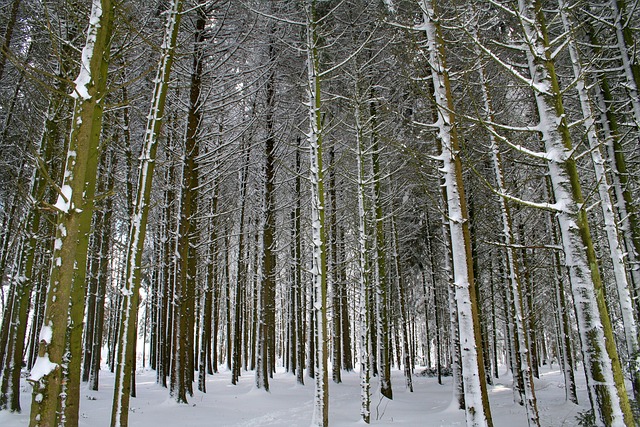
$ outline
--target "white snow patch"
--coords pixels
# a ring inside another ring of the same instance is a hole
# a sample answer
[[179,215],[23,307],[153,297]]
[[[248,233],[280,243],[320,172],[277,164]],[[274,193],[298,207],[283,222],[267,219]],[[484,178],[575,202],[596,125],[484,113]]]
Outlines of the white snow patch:
[[39,337],[39,342],[44,341],[47,343],[51,343],[53,330],[52,332],[51,322],[50,321],[48,325],[43,325],[40,332]]
[[56,208],[62,212],[68,213],[71,205],[72,189],[69,185],[66,184],[61,187],[61,192],[58,196],[57,200],[54,206]]
[[79,74],[74,82],[75,88],[71,96],[77,99],[89,100],[92,96],[89,94],[87,85],[91,82],[92,78],[90,68],[90,63],[92,58],[98,30],[100,26],[100,19],[102,15],[101,1],[95,0],[93,2],[89,25],[87,32],[87,39],[81,55],[81,66]]
[[54,363],[49,360],[48,353],[43,356],[38,356],[34,365],[31,370],[29,380],[35,382],[40,381],[41,378],[49,374],[58,367],[58,364]]
[[[130,424],[140,427],[175,426],[204,427],[210,426],[215,415],[215,425],[241,427],[308,427],[313,408],[314,384],[310,380],[304,385],[297,384],[295,376],[279,367],[270,382],[271,393],[253,391],[253,371],[244,372],[237,386],[230,386],[231,372],[222,364],[218,374],[207,377],[207,394],[196,390],[188,405],[176,404],[166,389],[156,383],[156,372],[152,370],[139,370],[136,374],[138,398],[131,400]],[[402,386],[404,379],[401,371],[392,370],[392,382],[399,385],[394,391],[394,400],[388,401],[376,420],[376,404],[380,399],[377,378],[371,378],[372,426],[382,427],[405,426],[466,426],[464,412],[457,409],[456,403],[452,398],[453,385],[451,377],[443,377],[443,385],[438,384],[436,379],[418,375],[414,377],[414,392],[410,393]],[[584,371],[580,363],[576,375],[580,406],[565,401],[564,379],[555,362],[551,369],[548,364],[541,367],[541,378],[534,378],[542,425],[548,427],[575,426],[577,413],[589,407]],[[343,382],[330,389],[330,425],[337,427],[353,427],[365,425],[358,421],[360,410],[360,379],[357,371],[341,373]],[[488,391],[495,426],[527,426],[525,408],[513,402],[512,377],[506,366],[500,365],[500,377]],[[90,392],[82,385],[82,397],[88,393],[96,399],[80,399],[80,411],[87,416],[81,421],[80,426],[107,426],[110,418],[114,387],[114,374],[104,369],[100,371],[101,386],[99,392]],[[22,413],[0,412],[0,427],[22,427],[29,424],[32,387],[26,385],[22,379],[21,395]],[[425,367],[416,367],[417,374]],[[141,367],[141,352],[137,359]]]

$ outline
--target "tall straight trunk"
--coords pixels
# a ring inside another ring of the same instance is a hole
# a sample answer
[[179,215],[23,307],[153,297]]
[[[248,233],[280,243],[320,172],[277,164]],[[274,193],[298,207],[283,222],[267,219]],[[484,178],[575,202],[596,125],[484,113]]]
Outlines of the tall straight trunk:
[[329,163],[328,168],[329,176],[327,193],[329,197],[328,240],[329,238],[328,246],[330,255],[329,260],[329,271],[331,275],[332,337],[332,380],[336,383],[342,383],[341,372],[342,365],[341,329],[342,323],[340,317],[342,313],[340,306],[341,302],[340,295],[340,289],[342,285],[340,282],[338,260],[338,244],[337,207],[337,197],[335,171],[335,144],[329,147]]
[[[88,236],[91,220],[98,162],[98,151],[102,121],[103,104],[106,88],[114,5],[109,0],[93,0],[86,42],[82,52],[82,68],[76,80],[72,95],[75,99],[74,114],[62,185],[55,206],[58,210],[57,227],[50,281],[47,297],[44,325],[39,335],[39,355],[29,377],[33,390],[30,424],[45,427],[57,425],[65,420],[63,416],[72,416],[77,419],[77,414],[69,414],[63,404],[63,365],[68,346],[69,310],[75,311],[78,307],[70,306],[74,286],[79,286],[84,279],[75,275],[83,273],[87,261],[79,258]],[[71,320],[76,325],[81,325],[82,317]],[[76,289],[76,293],[83,293],[82,289]],[[76,271],[76,262],[81,271]]]
[[[45,242],[40,242],[43,226],[42,221],[48,219],[42,217],[42,211],[40,205],[47,195],[47,184],[42,172],[36,169],[31,180],[31,196],[34,204],[30,208],[26,223],[27,232],[23,249],[22,261],[23,265],[21,275],[24,279],[17,281],[11,286],[3,319],[2,337],[0,339],[0,349],[5,350],[4,357],[0,355],[0,368],[2,380],[0,387],[0,408],[17,412],[21,412],[20,399],[20,373],[22,369],[22,364],[33,285],[37,282],[36,273],[38,269],[36,263],[38,246]],[[59,120],[60,108],[65,103],[61,96],[54,95],[50,101],[38,152],[43,162],[44,166],[49,167],[54,159],[54,149],[61,132]],[[17,203],[13,203],[6,228],[6,236],[3,243],[4,249],[1,256],[5,257],[10,240],[10,233],[13,227],[12,223],[17,217],[16,213]],[[4,270],[4,263],[0,263],[0,276]],[[65,72],[61,68],[60,75]],[[49,170],[50,175],[54,171]]]
[[200,330],[199,338],[199,351],[196,353],[198,357],[198,390],[206,393],[206,375],[209,373],[212,329],[213,291],[214,282],[211,276],[207,274],[205,287],[204,291],[201,321],[202,326]]
[[296,343],[297,361],[297,367],[296,376],[298,384],[304,384],[305,352],[305,327],[304,323],[305,316],[304,311],[306,298],[302,281],[302,245],[301,222],[302,218],[301,199],[301,188],[302,172],[300,138],[299,136],[296,141],[296,163],[295,194],[296,200],[293,214],[294,218],[293,230],[294,236],[294,247],[295,253],[294,260],[294,282],[295,296],[294,307]]
[[458,405],[458,409],[464,410],[466,408],[462,360],[462,352],[460,338],[460,332],[459,321],[453,275],[453,266],[450,232],[448,224],[444,216],[441,225],[445,250],[444,264],[443,269],[445,273],[447,289],[450,326],[450,341],[451,365],[453,388],[453,396]]
[[[217,371],[217,343],[218,315],[219,299],[218,268],[217,264],[218,260],[218,246],[217,237],[218,235],[214,218],[209,220],[209,250],[205,289],[204,290],[204,305],[202,317],[202,322],[203,326],[200,338],[200,349],[198,373],[198,390],[206,393],[206,374],[212,374]],[[218,199],[216,186],[214,177],[210,214],[215,217],[217,210]]]
[[[436,296],[437,285],[435,265],[435,255],[432,244],[432,238],[430,230],[430,224],[428,212],[425,216],[425,244],[429,259],[429,264],[430,279],[432,286],[432,297],[434,313],[435,317],[436,335],[437,344],[435,349],[436,355],[436,367],[438,383],[442,385],[442,378],[440,354],[440,345],[439,341],[440,337],[440,330],[437,299]],[[425,270],[421,273],[424,292],[424,297],[425,315],[427,331],[427,339],[429,339],[428,330],[428,318],[429,294],[427,286],[426,274]],[[427,366],[431,367],[430,358],[430,343],[427,341]]]
[[464,191],[461,160],[459,156],[460,148],[455,124],[454,107],[448,72],[445,59],[445,47],[435,6],[431,0],[421,0],[420,5],[422,9],[424,21],[422,25],[427,35],[427,46],[434,91],[433,96],[438,112],[438,119],[436,123],[438,130],[437,138],[441,146],[441,153],[439,159],[443,165],[442,169],[446,194],[448,219],[453,261],[453,277],[455,285],[455,297],[459,326],[459,341],[461,349],[462,369],[467,425],[492,426],[492,421],[485,380],[484,365],[481,348],[481,337],[474,282],[468,216]]
[[[94,233],[90,242],[89,252],[90,256],[87,275],[88,283],[86,299],[86,325],[84,329],[83,347],[82,370],[81,378],[82,382],[88,382],[92,356],[93,347],[96,306],[96,301],[98,282],[100,251],[103,227],[103,213],[102,209],[95,209],[93,224]],[[104,175],[102,172],[99,177],[98,188],[98,194],[104,193]],[[108,156],[104,156],[102,160],[101,168],[104,169],[104,160]]]
[[[269,391],[269,378],[275,369],[275,344],[276,278],[275,230],[276,226],[275,197],[275,141],[274,116],[276,105],[276,79],[275,70],[269,74],[266,84],[266,118],[265,163],[264,167],[265,181],[262,244],[262,273],[260,287],[259,321],[258,360],[256,372],[256,386]],[[276,61],[277,51],[272,41],[268,48],[269,63]]]
[[[49,276],[49,270],[45,267],[50,264],[49,259],[42,254],[39,259],[42,263],[36,276],[38,280],[37,286],[34,290],[35,297],[31,327],[29,334],[29,350],[27,356],[26,365],[27,369],[31,370],[37,359],[38,339],[43,323],[45,310],[47,281]],[[50,239],[46,244],[44,253],[51,253],[53,248],[53,241]],[[50,224],[51,230],[53,227]]]
[[174,300],[178,305],[179,316],[174,325],[176,334],[180,339],[175,353],[174,364],[178,367],[175,386],[172,390],[174,398],[180,403],[187,403],[187,394],[193,395],[194,349],[195,345],[194,341],[195,311],[197,271],[199,238],[197,218],[199,177],[197,161],[199,154],[199,134],[201,130],[203,99],[202,101],[202,82],[206,36],[205,29],[207,18],[204,3],[200,2],[200,7],[195,10],[197,16],[195,24],[193,61],[191,73],[184,158],[182,166],[182,185],[180,209],[180,221],[178,235],[179,271],[177,288],[180,289],[179,299]]
[[[499,197],[502,227],[501,239],[505,246],[505,259],[507,270],[507,279],[509,287],[511,307],[513,311],[513,341],[514,349],[518,354],[519,363],[512,365],[513,371],[514,383],[523,386],[518,388],[521,393],[520,399],[524,402],[527,412],[530,424],[540,425],[539,417],[533,379],[531,352],[528,351],[529,345],[525,317],[520,272],[518,260],[513,247],[515,242],[510,209],[505,198]],[[495,129],[491,129],[489,136],[492,164],[497,190],[502,194],[506,194],[507,190],[503,170],[501,154],[494,133]],[[488,79],[484,67],[480,67],[479,73],[484,104],[485,113],[490,122],[494,123],[494,112],[488,88]],[[507,315],[506,319],[511,319],[511,315]],[[529,317],[534,314],[530,310]]]
[[[530,361],[530,367],[532,375],[536,378],[539,378],[539,367],[537,343],[536,316],[534,306],[534,287],[531,276],[531,268],[529,261],[527,248],[523,247],[521,251],[521,257],[523,270],[522,279],[524,286],[524,309],[523,314],[526,320],[527,325],[525,329],[528,344],[527,351]],[[522,246],[525,246],[524,224],[520,223],[518,227]]]
[[328,362],[327,309],[327,270],[326,247],[324,175],[322,154],[323,150],[323,122],[321,108],[320,48],[318,29],[320,16],[316,8],[316,0],[309,0],[306,6],[307,19],[306,28],[306,42],[308,73],[307,87],[309,99],[309,127],[308,140],[310,155],[311,213],[312,243],[311,279],[313,288],[313,308],[315,320],[314,329],[315,353],[315,387],[314,408],[312,422],[313,426],[324,427],[328,425],[329,405],[328,382]]
[[178,218],[174,225],[175,229],[173,231],[175,237],[171,245],[172,286],[169,313],[170,316],[167,322],[167,327],[171,332],[169,342],[172,344],[168,353],[169,367],[169,390],[170,396],[175,398],[177,393],[176,387],[182,383],[179,377],[184,371],[186,362],[181,353],[181,348],[184,342],[181,332],[185,331],[176,324],[184,320],[181,312],[183,297],[183,281],[181,276],[183,264],[180,255],[180,250],[181,240],[180,233],[182,225],[182,205],[183,199],[182,194],[184,189],[182,185],[183,180],[182,176],[182,172],[184,168],[183,162],[179,160],[174,165],[177,174],[176,179],[176,187],[174,191],[176,203],[175,211]]
[[[579,83],[575,86],[579,96],[582,113],[584,119],[583,123],[588,141],[597,184],[606,236],[613,268],[615,284],[621,311],[627,349],[630,359],[630,366],[633,389],[635,399],[640,403],[640,347],[638,341],[638,332],[632,300],[633,297],[627,277],[624,258],[624,254],[620,241],[613,205],[609,191],[609,184],[602,155],[600,149],[601,143],[596,132],[595,123],[595,115],[591,105],[581,59],[575,41],[571,38],[568,47],[570,53],[575,80]],[[565,0],[559,0],[560,11],[566,32],[573,26],[566,8]]]
[[[84,328],[85,304],[87,300],[87,283],[90,279],[87,274],[87,263],[93,212],[83,211],[86,217],[82,219],[81,233],[84,237],[80,239],[76,248],[76,259],[75,266],[76,274],[73,282],[69,312],[70,319],[68,327],[67,371],[65,375],[66,383],[63,387],[64,399],[62,405],[65,409],[64,420],[72,426],[78,423],[80,399],[80,389],[83,353],[82,349]],[[96,180],[106,178],[97,176],[99,156],[95,160],[95,172]],[[102,190],[102,184],[98,184],[98,188]],[[102,212],[98,216],[103,217]]]
[[[597,84],[592,86],[593,101],[599,111],[599,119],[597,123],[602,129],[606,151],[606,158],[610,171],[612,191],[615,201],[613,205],[617,213],[619,228],[623,233],[623,242],[625,247],[632,286],[634,307],[636,318],[640,318],[640,299],[637,294],[640,290],[640,222],[631,192],[626,157],[622,144],[622,133],[620,129],[618,113],[613,107],[614,97],[606,72],[600,72],[596,74]],[[595,30],[592,26],[587,26],[586,30],[589,42],[595,54],[602,55],[602,49]]]
[[[559,311],[560,325],[560,337],[562,349],[562,360],[565,382],[566,398],[573,403],[578,404],[577,392],[575,378],[575,364],[571,342],[571,327],[569,309],[566,299],[563,277],[562,266],[559,253],[555,251],[553,260],[556,274],[554,280],[556,287],[556,298]],[[555,225],[551,223],[551,218],[549,224],[552,229],[553,244],[559,241]]]
[[356,101],[355,117],[356,127],[356,150],[358,185],[358,279],[359,283],[358,313],[359,332],[358,343],[358,355],[360,363],[360,401],[360,414],[362,419],[366,424],[370,424],[371,412],[371,392],[370,388],[371,370],[370,360],[371,356],[369,310],[370,312],[369,295],[370,291],[367,254],[369,249],[367,243],[365,196],[364,145],[363,129],[361,123],[361,114],[358,101]]
[[[612,12],[614,21],[613,25],[615,29],[618,51],[622,62],[622,66],[624,73],[625,85],[628,95],[628,99],[632,107],[632,114],[635,125],[636,131],[640,130],[640,63],[637,58],[637,47],[634,38],[633,30],[629,21],[630,17],[626,15],[626,0],[609,0],[610,7]],[[637,4],[632,7],[637,9]]]
[[233,341],[232,334],[234,325],[232,317],[232,292],[230,274],[230,252],[229,248],[230,244],[230,236],[225,237],[224,255],[223,259],[226,261],[223,264],[225,269],[224,273],[226,285],[225,288],[225,314],[226,326],[225,334],[226,356],[226,361],[227,369],[232,372],[232,377],[233,379],[232,361],[233,355],[232,351]]
[[[91,271],[91,288],[89,292],[94,292],[87,296],[87,323],[92,332],[85,333],[85,348],[83,364],[83,376],[82,381],[88,382],[91,390],[98,390],[99,374],[103,332],[105,295],[108,272],[109,253],[111,245],[112,198],[108,198],[100,211],[96,211],[95,216],[96,233],[94,235],[94,243],[97,255],[92,262]],[[113,188],[115,179],[113,171],[115,159],[115,151],[113,151],[108,164],[103,164],[104,169],[99,186],[99,193],[104,194],[109,189]]]
[[[262,311],[261,305],[264,297],[265,302],[269,299],[268,292],[262,295],[261,285],[263,278],[263,259],[264,251],[262,248],[262,244],[264,237],[264,216],[255,220],[254,244],[252,248],[253,252],[253,276],[251,281],[250,298],[247,303],[244,332],[244,345],[247,350],[244,355],[244,364],[245,370],[256,370],[256,358],[260,349],[257,344],[260,318]],[[270,376],[271,371],[268,367],[268,361],[271,356],[271,350],[269,344],[270,321],[268,311],[264,311],[265,328],[264,332],[267,340],[265,348],[265,360],[267,363],[263,368],[267,376]],[[262,202],[261,211],[265,212],[265,205],[266,201],[263,197]]]
[[[393,216],[391,219],[391,234],[393,239],[392,246],[392,253],[394,264],[394,271],[397,296],[399,303],[399,319],[402,336],[402,362],[405,378],[405,383],[410,392],[413,392],[411,354],[409,346],[409,329],[405,300],[405,289],[399,251],[399,242],[395,219]],[[434,307],[437,311],[437,307],[434,304]]]
[[172,241],[170,229],[173,223],[172,219],[173,215],[171,205],[174,199],[172,185],[174,170],[173,164],[168,166],[165,175],[165,184],[167,188],[164,191],[164,203],[162,208],[161,235],[162,248],[160,257],[161,269],[161,280],[159,284],[159,302],[160,306],[157,321],[158,335],[157,370],[156,381],[164,387],[167,387],[167,377],[170,369],[168,360],[171,346],[171,335],[172,327],[168,327],[171,310],[170,304],[172,300],[173,281],[171,257],[172,257]]
[[208,344],[210,355],[207,359],[207,373],[210,374],[218,373],[219,358],[218,353],[220,325],[221,323],[220,313],[222,290],[222,281],[220,277],[220,273],[221,269],[219,265],[221,243],[217,227],[216,216],[218,212],[218,184],[217,177],[214,175],[212,179],[211,199],[209,231],[209,237],[210,241],[209,248],[209,264],[207,267],[208,286],[212,291],[212,299],[211,330]]
[[389,278],[387,273],[386,256],[386,248],[383,217],[381,182],[381,176],[379,156],[380,149],[377,132],[377,107],[373,90],[371,89],[371,100],[369,104],[369,110],[372,129],[371,134],[371,161],[373,177],[373,193],[372,208],[375,214],[375,225],[374,230],[376,243],[375,248],[376,256],[373,260],[377,270],[376,279],[376,331],[378,340],[380,387],[381,394],[389,399],[393,398],[390,369],[392,361],[391,357],[389,309]]
[[[491,361],[490,348],[487,333],[487,323],[485,316],[483,305],[481,302],[480,283],[480,279],[474,280],[475,295],[478,301],[477,308],[478,317],[480,325],[481,344],[480,348],[482,352],[482,357],[484,364],[485,380],[489,385],[493,385],[493,380],[490,374],[491,370]],[[471,250],[472,266],[474,278],[480,278],[478,263],[477,246],[477,236],[474,197],[473,194],[469,197],[468,204],[468,210],[471,246]]]
[[[565,288],[565,277],[567,273],[561,260],[561,252],[557,250],[553,252],[552,265],[554,270],[555,298],[558,309],[558,321],[560,328],[559,344],[561,348],[562,358],[561,362],[564,376],[566,392],[566,398],[573,403],[578,404],[577,391],[575,379],[576,363],[573,347],[572,320],[570,312],[575,313],[575,309],[567,298],[568,292]],[[551,238],[551,245],[560,245],[560,238],[558,234],[558,224],[552,212],[547,212],[545,223],[547,233]],[[553,197],[551,188],[552,184],[549,176],[546,177],[545,196],[548,198]]]
[[347,288],[347,273],[346,266],[344,262],[346,258],[345,248],[346,244],[344,234],[344,229],[340,228],[339,239],[340,243],[338,249],[340,254],[339,259],[341,263],[339,270],[340,283],[339,292],[340,307],[341,313],[340,317],[341,323],[341,329],[342,363],[343,369],[349,372],[353,370],[353,364],[351,330],[351,326],[349,314],[349,302]]
[[[98,260],[99,264],[97,286],[95,299],[96,313],[95,311],[90,363],[88,380],[90,390],[98,391],[100,365],[102,359],[101,354],[103,339],[105,299],[108,276],[111,245],[111,235],[110,231],[112,214],[112,199],[109,198],[104,209],[103,224],[101,243]],[[110,174],[108,188],[112,188],[114,181],[114,174]]]
[[220,310],[221,288],[221,282],[219,276],[219,268],[218,264],[219,260],[220,244],[218,241],[217,225],[215,221],[215,216],[218,211],[217,185],[215,182],[212,188],[211,213],[212,217],[210,226],[211,250],[211,257],[209,267],[209,272],[208,276],[213,288],[212,319],[212,328],[210,348],[211,356],[208,360],[210,364],[207,369],[209,374],[218,373],[218,366],[219,362],[218,355],[218,337],[220,326]]
[[588,384],[597,422],[607,425],[633,425],[632,415],[605,300],[603,285],[589,227],[576,161],[572,155],[573,147],[554,63],[551,55],[542,5],[539,0],[532,3],[520,0],[518,14],[521,18],[524,34],[527,41],[526,54],[540,122],[538,126],[546,152],[550,155],[548,165],[561,233],[562,244],[565,255],[565,264],[569,271],[569,278],[576,306],[576,311]]
[[231,379],[232,384],[237,384],[241,373],[243,346],[243,320],[245,317],[244,308],[246,304],[245,297],[248,280],[247,275],[247,266],[249,254],[245,250],[245,211],[247,202],[246,197],[248,178],[248,171],[251,151],[248,142],[244,148],[244,155],[242,169],[239,173],[240,196],[239,201],[240,205],[239,220],[238,245],[238,251],[236,261],[236,285],[234,291],[234,308],[232,340],[231,369],[232,374]]
[[[421,273],[421,279],[423,290],[423,298],[425,329],[425,341],[423,350],[425,354],[425,364],[429,369],[432,365],[431,354],[431,340],[429,322],[430,322],[429,309],[429,293],[428,282],[426,276],[426,271],[422,270]],[[430,263],[429,269],[431,282],[434,290],[435,288],[435,272]],[[430,238],[426,236],[425,240],[427,242],[427,253],[431,254],[430,242]],[[433,258],[430,254],[430,261],[433,261]]]
[[441,312],[438,295],[438,287],[434,286],[433,288],[432,299],[434,310],[435,332],[435,358],[437,379],[439,384],[442,385],[443,384],[442,379],[442,351],[441,347],[442,337],[440,313]]
[[129,404],[131,389],[131,375],[135,362],[134,347],[137,335],[136,330],[143,249],[145,240],[149,206],[158,139],[164,116],[164,110],[169,80],[180,22],[182,6],[182,0],[174,0],[169,8],[158,69],[156,75],[141,156],[136,194],[128,239],[125,272],[125,283],[122,290],[123,305],[118,336],[119,348],[117,354],[114,391],[111,419],[111,427],[120,426],[124,427],[128,426]]
[[496,310],[496,295],[494,269],[492,268],[490,272],[490,285],[491,307],[492,329],[492,340],[493,362],[493,373],[495,379],[499,378],[498,353],[497,337],[498,337]]

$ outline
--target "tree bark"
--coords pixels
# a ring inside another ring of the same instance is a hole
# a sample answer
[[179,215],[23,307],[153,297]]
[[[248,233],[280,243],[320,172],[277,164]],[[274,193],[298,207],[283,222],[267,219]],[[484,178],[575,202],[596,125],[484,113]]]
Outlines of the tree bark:
[[[76,275],[84,273],[87,259],[80,259],[84,242],[88,239],[95,189],[99,140],[102,124],[102,113],[110,51],[110,46],[114,7],[110,0],[93,0],[86,42],[82,54],[82,68],[76,82],[72,95],[75,99],[74,116],[66,160],[65,173],[55,207],[59,210],[53,260],[43,328],[39,338],[39,356],[32,370],[29,380],[33,386],[33,395],[30,424],[45,427],[53,426],[63,422],[62,415],[77,417],[77,413],[68,413],[63,405],[63,376],[62,367],[68,343],[66,335],[69,328],[73,329],[82,324],[82,319],[75,316],[70,321],[68,310],[79,311],[77,306],[70,306],[74,292],[83,296],[84,292],[80,285],[84,278]],[[77,272],[75,268],[77,262],[81,270]]]

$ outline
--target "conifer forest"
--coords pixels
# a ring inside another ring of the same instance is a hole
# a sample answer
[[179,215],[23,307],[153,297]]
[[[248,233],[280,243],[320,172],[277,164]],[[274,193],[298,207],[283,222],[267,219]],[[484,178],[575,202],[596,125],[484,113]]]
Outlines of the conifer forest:
[[[354,378],[352,423],[378,423],[379,406],[419,389],[418,379],[428,370],[430,384],[449,384],[441,389],[466,426],[496,426],[495,386],[504,383],[516,412],[509,426],[544,426],[541,373],[558,369],[557,399],[564,405],[584,405],[579,425],[636,427],[640,412],[640,1],[630,0],[0,0],[0,414],[1,424],[18,416],[32,427],[83,426],[85,390],[112,389],[102,425],[132,427],[138,375],[145,374],[176,408],[189,407],[220,376],[230,394],[242,381],[266,397],[279,387],[277,372],[310,389],[311,409],[299,415],[307,425],[326,427],[334,415],[330,398],[344,380]],[[417,405],[419,425],[433,426]],[[204,425],[218,425],[215,410]]]

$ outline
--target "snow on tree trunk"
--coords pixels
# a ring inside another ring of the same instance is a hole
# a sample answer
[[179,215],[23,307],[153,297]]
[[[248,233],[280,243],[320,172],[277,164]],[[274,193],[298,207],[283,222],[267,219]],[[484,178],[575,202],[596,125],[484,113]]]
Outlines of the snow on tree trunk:
[[371,414],[370,410],[371,398],[370,384],[371,370],[370,366],[369,319],[369,291],[367,268],[368,263],[367,256],[367,241],[365,195],[365,180],[363,155],[363,139],[359,105],[356,99],[355,117],[356,125],[356,153],[358,181],[358,264],[359,296],[358,307],[359,337],[358,341],[359,349],[361,401],[360,413],[363,421],[369,425]]
[[[276,228],[275,203],[275,151],[276,137],[274,127],[274,117],[276,98],[276,75],[274,70],[268,75],[266,85],[266,118],[265,123],[266,131],[264,175],[265,173],[264,190],[262,249],[262,268],[263,272],[259,289],[259,298],[258,347],[257,351],[258,361],[256,371],[256,386],[269,391],[269,377],[275,368],[275,361],[272,356],[275,346],[276,272],[275,238]],[[268,59],[270,63],[276,62],[277,51],[274,45],[274,41],[270,41],[268,48]],[[270,29],[275,32],[275,27]]]
[[466,416],[467,426],[485,426],[492,425],[485,380],[484,365],[482,359],[480,331],[473,277],[468,217],[465,201],[459,147],[456,130],[454,126],[453,105],[449,79],[445,61],[444,44],[434,3],[430,0],[420,0],[424,20],[421,27],[426,32],[428,53],[434,92],[433,96],[438,112],[438,118],[435,124],[438,130],[437,136],[442,150],[439,159],[442,163],[441,170],[446,191],[447,210],[453,260],[453,273],[456,305],[458,317]]
[[[412,370],[411,361],[411,353],[409,347],[408,319],[405,300],[405,289],[403,275],[398,247],[399,247],[399,241],[395,218],[391,217],[391,234],[393,239],[392,246],[392,256],[394,263],[394,283],[398,294],[399,306],[399,320],[400,324],[399,328],[402,333],[402,362],[405,378],[405,385],[410,392],[413,392]],[[438,308],[434,303],[434,310],[436,313],[437,343],[439,344],[439,325],[437,312]],[[439,345],[436,345],[437,371],[440,375]],[[438,379],[441,384],[441,379],[439,375]],[[435,287],[434,289],[434,301],[435,299]]]
[[314,409],[312,421],[313,426],[327,426],[329,405],[328,392],[328,350],[326,305],[327,301],[326,250],[324,196],[323,168],[322,163],[322,145],[321,88],[321,82],[319,74],[319,43],[317,31],[317,16],[315,0],[311,0],[307,5],[306,42],[308,69],[309,121],[310,130],[307,136],[310,154],[311,217],[312,239],[312,253],[311,276],[314,296],[313,301],[313,308],[315,320],[314,334],[315,338],[315,388]]
[[[591,90],[594,102],[598,109],[600,117],[599,124],[602,128],[608,164],[610,169],[611,183],[615,200],[615,206],[619,223],[619,230],[623,232],[623,240],[626,251],[631,281],[634,289],[638,289],[640,284],[640,264],[639,260],[640,248],[640,227],[638,227],[638,217],[629,188],[629,179],[626,160],[622,145],[617,111],[610,107],[614,99],[606,73],[600,71],[597,75],[597,84],[592,86]],[[595,53],[599,54],[601,49],[594,28],[588,27],[588,33],[590,44]],[[635,290],[635,296],[634,300],[636,316],[640,313],[640,301]]]
[[62,184],[55,207],[58,211],[56,232],[44,322],[39,338],[38,357],[28,380],[33,386],[30,426],[54,426],[64,422],[66,396],[63,392],[63,369],[66,369],[65,354],[68,344],[67,334],[70,320],[69,314],[73,285],[85,281],[77,277],[76,263],[86,263],[86,259],[78,259],[77,252],[88,238],[88,234],[83,232],[90,225],[96,182],[98,150],[102,121],[102,113],[106,84],[113,16],[113,6],[110,0],[93,0],[89,20],[86,42],[81,55],[81,68],[71,95],[75,100],[73,119]]
[[[638,66],[632,61],[638,53],[632,52],[630,55],[629,49],[635,49],[628,44],[633,45],[633,40],[628,40],[633,37],[629,28],[629,23],[623,22],[626,18],[623,13],[625,4],[624,0],[609,0],[613,16],[617,42],[626,81],[626,88],[632,108],[633,118],[635,125],[636,131],[640,130],[640,98],[638,85],[640,77],[634,73],[634,67]],[[633,9],[637,8],[636,4]]]
[[120,291],[123,297],[123,305],[118,338],[118,348],[115,370],[115,382],[111,421],[111,427],[119,426],[124,427],[128,426],[129,401],[131,386],[131,372],[135,363],[134,342],[137,336],[136,332],[139,292],[141,277],[142,254],[145,240],[149,206],[158,139],[163,120],[166,96],[180,22],[182,6],[182,0],[174,0],[170,6],[165,27],[160,61],[156,75],[150,110],[146,127],[140,163],[136,196],[131,220],[126,262],[125,284]]
[[457,308],[452,266],[452,257],[450,241],[450,231],[445,217],[443,215],[440,227],[445,247],[445,253],[443,269],[446,278],[450,327],[449,331],[450,335],[450,345],[452,372],[453,392],[453,396],[458,405],[458,409],[465,409],[465,399],[462,368],[462,364],[460,342],[460,334]]
[[562,244],[574,299],[588,384],[597,422],[609,426],[633,425],[632,417],[604,296],[603,288],[595,252],[590,233],[575,160],[572,156],[573,149],[554,65],[548,44],[541,3],[519,0],[518,14],[521,20],[527,45],[526,55],[540,122],[538,127],[547,155],[550,178],[556,203],[557,217],[560,227]]
[[[12,285],[6,302],[5,315],[11,314],[11,318],[3,318],[3,325],[8,325],[11,321],[12,327],[3,328],[3,336],[0,340],[0,348],[6,348],[5,360],[0,360],[0,366],[2,382],[0,389],[0,409],[9,409],[16,412],[21,412],[20,399],[20,379],[27,327],[28,314],[34,282],[36,268],[36,252],[41,224],[42,211],[37,204],[43,200],[47,187],[46,181],[40,170],[35,170],[30,181],[32,204],[27,221],[25,241],[22,254],[24,266],[22,270],[22,280],[18,280]],[[54,136],[57,123],[52,119],[58,119],[56,112],[62,103],[62,96],[57,95],[50,99],[38,153],[46,165],[52,161],[54,148]],[[4,243],[8,245],[11,239],[7,238]],[[8,223],[7,231],[13,228]],[[0,265],[0,272],[5,270]],[[18,218],[15,214],[10,218]]]
[[[586,133],[592,159],[608,245],[621,312],[628,354],[632,357],[630,364],[633,387],[637,400],[640,395],[640,349],[638,343],[638,333],[630,289],[626,273],[624,255],[620,242],[613,206],[609,192],[609,185],[600,148],[601,144],[596,132],[595,121],[595,116],[587,90],[587,86],[581,60],[574,40],[571,38],[568,45],[583,117],[583,124]],[[568,34],[573,27],[568,14],[567,5],[564,0],[559,0],[560,11],[564,27]]]
[[[514,389],[516,384],[519,380],[523,386],[521,391],[529,419],[529,425],[539,426],[540,424],[531,367],[531,360],[529,356],[527,337],[524,322],[524,313],[520,275],[516,256],[513,248],[514,240],[510,210],[504,197],[499,197],[502,226],[502,240],[505,245],[507,274],[510,290],[510,304],[514,311],[514,342],[515,349],[518,353],[520,363],[513,368],[519,372],[514,372]],[[496,183],[496,188],[502,195],[507,193],[503,172],[501,157],[493,129],[492,128],[489,136],[491,155]],[[487,78],[484,68],[480,67],[480,81],[485,111],[490,123],[494,123],[493,110],[487,87]]]
[[243,321],[245,291],[247,280],[247,256],[244,252],[245,228],[245,213],[247,202],[246,193],[247,195],[248,173],[251,151],[249,144],[244,143],[247,147],[243,147],[244,153],[244,162],[242,168],[238,173],[239,177],[239,189],[240,193],[239,198],[240,207],[239,211],[238,242],[238,249],[236,259],[236,284],[234,292],[233,312],[232,343],[229,344],[232,348],[231,359],[231,381],[234,386],[238,382],[241,372]]
[[370,94],[369,108],[371,127],[371,161],[373,190],[372,195],[372,209],[375,215],[374,221],[375,225],[375,239],[374,250],[375,256],[373,260],[376,270],[374,275],[376,308],[376,331],[378,346],[378,352],[380,387],[381,394],[389,399],[393,398],[390,369],[391,363],[391,350],[389,324],[389,292],[390,282],[387,271],[386,248],[382,203],[381,176],[379,156],[379,147],[377,131],[377,111],[375,90],[371,87]]

